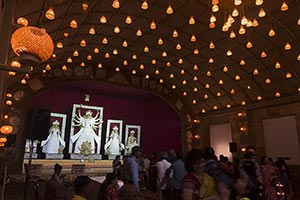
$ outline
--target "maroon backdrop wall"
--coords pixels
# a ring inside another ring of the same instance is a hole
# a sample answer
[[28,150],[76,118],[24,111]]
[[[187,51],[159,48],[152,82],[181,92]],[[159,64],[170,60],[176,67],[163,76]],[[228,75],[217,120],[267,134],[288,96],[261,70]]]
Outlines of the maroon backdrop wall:
[[[67,114],[66,145],[69,141],[70,128],[73,103],[74,104],[80,104],[92,106],[99,106],[104,108],[103,113],[104,122],[102,128],[102,139],[101,152],[103,156],[104,139],[106,132],[107,119],[114,119],[123,120],[123,137],[125,137],[125,124],[136,125],[141,125],[141,145],[143,152],[149,155],[151,152],[161,150],[167,150],[170,148],[179,149],[181,146],[181,134],[182,130],[180,117],[178,115],[168,104],[158,97],[149,92],[139,89],[126,87],[94,81],[78,81],[76,82],[68,83],[63,85],[46,91],[34,97],[32,102],[34,107],[46,108],[53,112]],[[90,101],[85,103],[84,99],[86,94],[90,95]],[[68,151],[68,145],[65,150]]]

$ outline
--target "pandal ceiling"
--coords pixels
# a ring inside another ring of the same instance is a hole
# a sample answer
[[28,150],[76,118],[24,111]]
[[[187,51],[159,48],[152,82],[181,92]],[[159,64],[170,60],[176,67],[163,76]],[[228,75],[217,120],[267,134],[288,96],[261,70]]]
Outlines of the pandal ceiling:
[[[154,81],[173,91],[168,95],[177,94],[181,102],[188,107],[192,115],[203,115],[235,108],[240,109],[263,102],[267,104],[274,101],[285,102],[296,98],[298,100],[300,85],[299,75],[300,47],[299,41],[300,9],[299,0],[246,0],[207,1],[201,0],[146,0],[142,1],[132,0],[88,0],[84,1],[76,0],[24,0],[17,2],[15,14],[15,23],[21,25],[28,25],[43,28],[51,35],[55,45],[54,53],[50,59],[44,63],[30,75],[16,75],[9,78],[10,85],[26,84],[28,80],[38,76],[50,77],[54,80],[53,72],[57,70],[64,71],[73,70],[80,66],[81,68],[92,67],[96,69],[126,76],[135,76]],[[10,63],[15,62],[17,58],[11,51],[10,56]]]

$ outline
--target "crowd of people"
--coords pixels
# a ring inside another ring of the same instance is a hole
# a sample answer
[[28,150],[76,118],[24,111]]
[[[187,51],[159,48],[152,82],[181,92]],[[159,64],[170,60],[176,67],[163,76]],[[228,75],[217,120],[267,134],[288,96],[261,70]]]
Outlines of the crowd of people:
[[[237,200],[289,200],[293,194],[291,183],[291,175],[288,167],[284,160],[280,158],[274,162],[270,157],[262,156],[259,163],[256,159],[256,150],[252,147],[248,147],[240,159],[235,157],[232,162],[225,155],[216,156],[213,148],[209,147],[202,149],[193,149],[184,156],[181,152],[176,152],[171,148],[169,152],[163,151],[157,153],[153,153],[150,159],[143,155],[141,150],[137,145],[131,149],[131,156],[125,157],[122,164],[119,156],[112,162],[113,169],[112,173],[108,173],[98,192],[89,190],[88,184],[92,181],[88,176],[78,176],[73,183],[76,194],[72,200],[85,200],[93,193],[98,196],[98,200],[120,200],[143,199],[141,194],[146,190],[150,190],[156,194],[156,197],[151,199],[166,200]],[[56,164],[55,171],[52,177],[61,184],[63,180],[60,175],[61,167]],[[117,181],[122,180],[123,184],[121,188]]]

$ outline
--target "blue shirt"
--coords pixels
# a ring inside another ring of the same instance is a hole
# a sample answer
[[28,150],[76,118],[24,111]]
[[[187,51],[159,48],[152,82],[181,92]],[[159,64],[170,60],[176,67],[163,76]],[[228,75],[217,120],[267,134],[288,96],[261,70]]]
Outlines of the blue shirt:
[[132,182],[136,187],[139,192],[139,166],[136,160],[136,158],[135,156],[131,156],[127,158],[124,161],[124,162],[125,180],[128,181]]

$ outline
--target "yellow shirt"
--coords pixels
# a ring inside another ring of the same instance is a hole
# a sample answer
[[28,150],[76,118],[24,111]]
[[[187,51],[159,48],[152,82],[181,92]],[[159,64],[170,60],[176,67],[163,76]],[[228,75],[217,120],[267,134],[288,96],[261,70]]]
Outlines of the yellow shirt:
[[87,199],[83,197],[78,195],[73,195],[75,196],[71,199],[74,200],[87,200]]

